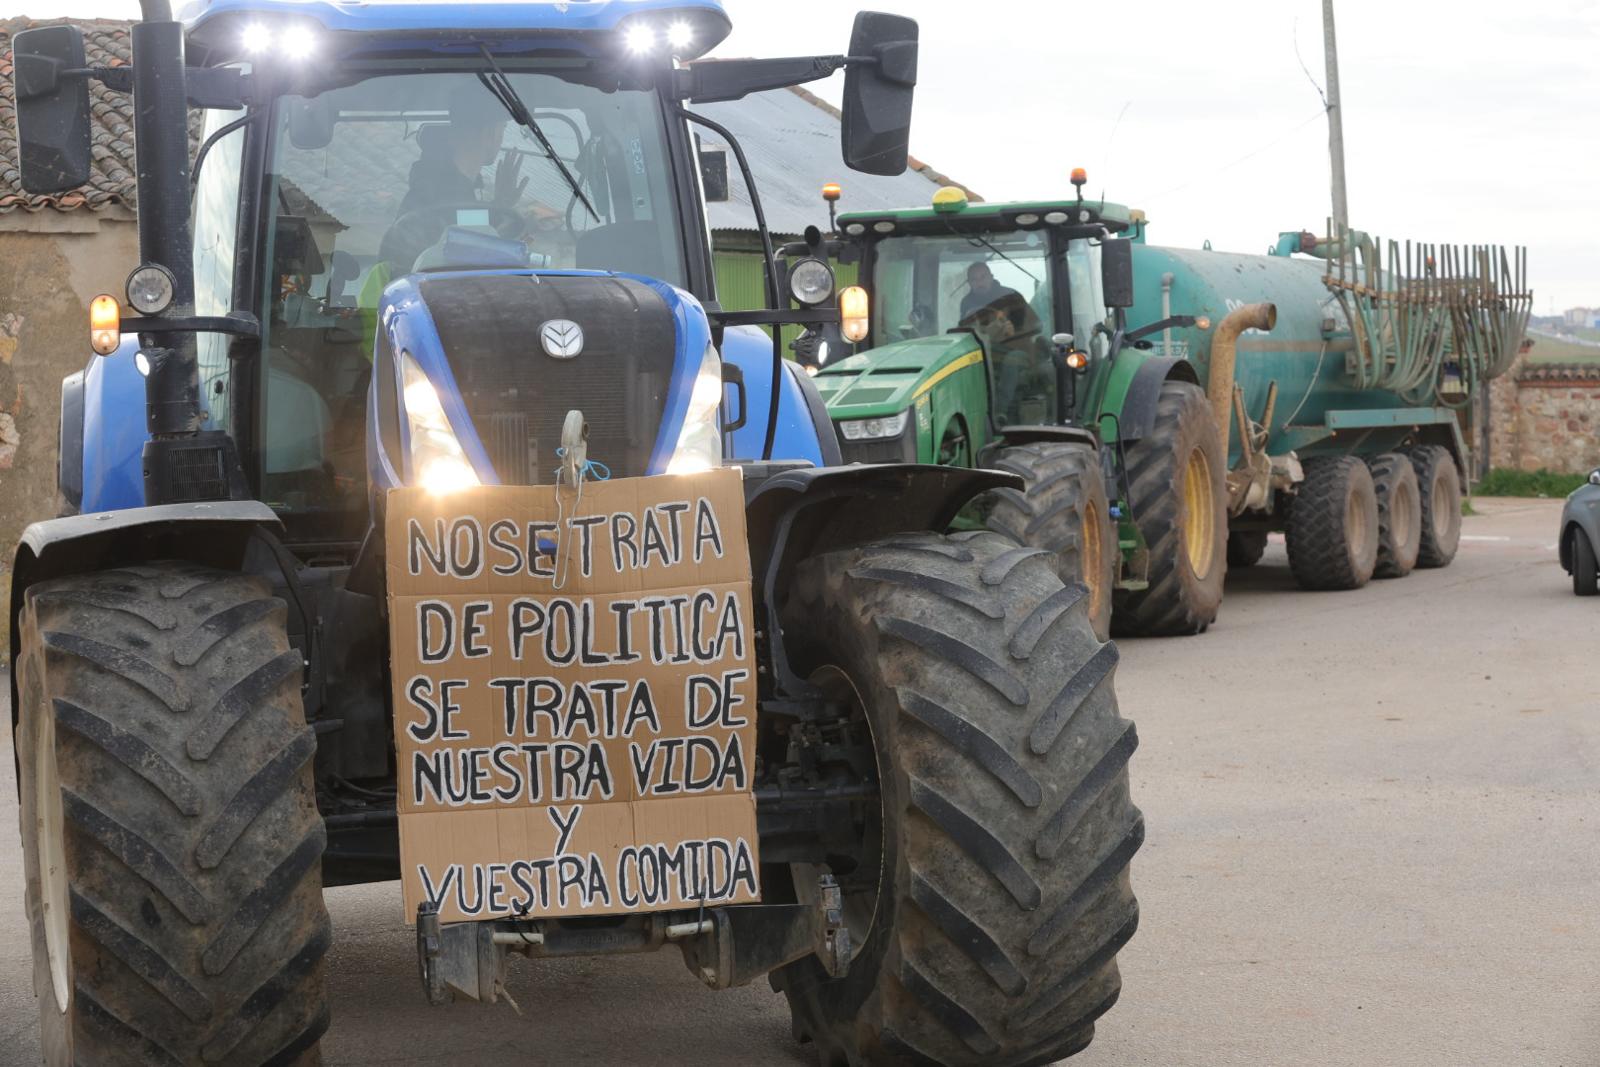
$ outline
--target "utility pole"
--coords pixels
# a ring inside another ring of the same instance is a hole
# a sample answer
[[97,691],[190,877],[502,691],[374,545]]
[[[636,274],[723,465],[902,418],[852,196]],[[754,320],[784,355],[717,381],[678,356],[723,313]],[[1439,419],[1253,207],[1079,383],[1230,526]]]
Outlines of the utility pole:
[[1333,216],[1335,224],[1335,236],[1342,235],[1349,225],[1346,189],[1343,133],[1333,0],[1323,0],[1323,14],[1326,72],[1326,103],[1328,116]]

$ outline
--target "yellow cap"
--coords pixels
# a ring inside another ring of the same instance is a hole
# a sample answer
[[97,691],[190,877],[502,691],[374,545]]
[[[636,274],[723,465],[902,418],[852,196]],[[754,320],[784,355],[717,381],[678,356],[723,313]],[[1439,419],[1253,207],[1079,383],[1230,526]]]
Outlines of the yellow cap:
[[947,211],[951,212],[963,210],[968,204],[967,194],[961,188],[953,186],[945,186],[936,191],[932,199],[932,206],[937,211]]

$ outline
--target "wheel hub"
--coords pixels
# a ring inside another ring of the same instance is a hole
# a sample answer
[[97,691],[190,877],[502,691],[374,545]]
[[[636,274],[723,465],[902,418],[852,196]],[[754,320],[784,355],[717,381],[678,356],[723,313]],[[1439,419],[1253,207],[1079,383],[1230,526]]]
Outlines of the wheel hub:
[[1183,493],[1185,506],[1181,530],[1184,550],[1192,571],[1198,579],[1208,576],[1215,557],[1216,533],[1213,508],[1214,492],[1210,466],[1202,449],[1196,446],[1191,450],[1185,465]]
[[1089,591],[1091,618],[1099,619],[1110,591],[1104,579],[1106,546],[1102,537],[1102,524],[1104,520],[1095,502],[1091,501],[1085,508],[1083,522],[1082,554],[1083,580]]
[[[842,916],[850,937],[850,959],[862,951],[877,920],[882,879],[883,827],[882,797],[880,792],[864,803],[868,805],[859,836],[859,847],[854,856],[856,864],[849,872],[831,872],[828,867],[807,863],[790,864],[797,898],[802,903],[813,904],[817,902],[818,885],[822,874],[834,873],[842,893]],[[822,692],[828,701],[846,708],[848,719],[861,722],[870,740],[871,724],[865,710],[865,703],[854,683],[840,667],[829,665],[818,668],[808,680]],[[881,767],[874,766],[875,777],[881,781]]]
[[1367,528],[1362,498],[1357,492],[1350,492],[1346,499],[1345,510],[1345,530],[1346,540],[1352,559],[1362,559],[1366,550]]
[[58,1010],[65,1012],[70,1002],[69,898],[64,845],[64,821],[59,778],[56,761],[54,717],[45,708],[40,715],[35,756],[35,832],[38,849],[41,914],[50,974]]

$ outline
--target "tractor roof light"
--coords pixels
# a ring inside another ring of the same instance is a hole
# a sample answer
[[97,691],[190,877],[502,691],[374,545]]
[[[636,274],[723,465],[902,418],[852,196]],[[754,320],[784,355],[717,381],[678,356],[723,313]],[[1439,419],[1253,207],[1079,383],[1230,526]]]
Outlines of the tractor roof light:
[[655,30],[649,25],[643,22],[634,24],[627,29],[624,36],[625,44],[629,51],[635,55],[643,55],[653,50],[656,42]]
[[1082,187],[1087,183],[1087,173],[1085,168],[1081,167],[1074,167],[1070,173],[1070,178],[1071,184],[1079,190],[1081,195]]
[[121,341],[120,318],[120,307],[116,299],[108,294],[101,294],[92,299],[89,311],[91,348],[98,355],[109,356],[117,350]]
[[276,56],[294,61],[302,61],[309,58],[316,52],[318,39],[316,31],[310,26],[302,22],[275,23],[257,21],[248,23],[240,31],[239,44],[246,54],[257,57]]
[[842,186],[838,183],[830,182],[823,185],[822,190],[822,196],[824,200],[830,203],[840,201],[842,194]]

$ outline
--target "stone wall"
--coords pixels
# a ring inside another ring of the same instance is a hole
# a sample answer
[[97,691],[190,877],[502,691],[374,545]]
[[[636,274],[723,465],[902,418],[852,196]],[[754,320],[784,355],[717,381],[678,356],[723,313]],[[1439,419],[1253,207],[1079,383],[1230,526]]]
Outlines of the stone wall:
[[1505,375],[1491,383],[1490,466],[1498,468],[1583,473],[1600,466],[1600,363],[1529,363],[1520,358]]
[[[126,275],[138,261],[136,227],[131,214],[111,208],[101,212],[16,211],[0,215],[0,602],[9,602],[9,574],[14,546],[26,524],[57,514],[56,470],[61,379],[83,368],[92,356],[88,342],[88,303],[103,291],[121,297]],[[5,631],[5,617],[0,615],[0,635]]]

